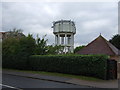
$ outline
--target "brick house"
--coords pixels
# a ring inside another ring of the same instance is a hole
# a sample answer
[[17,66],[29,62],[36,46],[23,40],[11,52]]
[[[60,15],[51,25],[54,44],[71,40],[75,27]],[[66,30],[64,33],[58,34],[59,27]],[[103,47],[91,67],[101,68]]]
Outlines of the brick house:
[[100,54],[109,55],[111,60],[112,59],[113,59],[117,61],[120,61],[120,50],[119,50],[113,45],[109,42],[102,36],[101,35],[99,36],[94,40],[87,45],[87,46],[83,48],[79,51],[78,50],[77,54],[85,55],[89,55],[92,54],[90,55]]
[[18,39],[25,36],[23,33],[19,33],[8,31],[10,32],[0,32],[0,41],[4,40],[4,39],[12,37],[13,38],[18,38]]

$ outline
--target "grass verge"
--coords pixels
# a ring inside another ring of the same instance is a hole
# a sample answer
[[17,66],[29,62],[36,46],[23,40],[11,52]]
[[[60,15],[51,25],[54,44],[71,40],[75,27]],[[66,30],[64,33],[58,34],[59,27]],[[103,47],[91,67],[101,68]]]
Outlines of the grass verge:
[[35,74],[47,75],[54,76],[65,77],[78,79],[83,80],[90,81],[94,81],[98,82],[99,81],[100,82],[105,81],[107,80],[104,80],[92,77],[85,76],[77,75],[66,74],[58,73],[51,72],[37,71],[33,71],[23,70],[9,69],[2,69],[5,70],[12,71],[23,72]]

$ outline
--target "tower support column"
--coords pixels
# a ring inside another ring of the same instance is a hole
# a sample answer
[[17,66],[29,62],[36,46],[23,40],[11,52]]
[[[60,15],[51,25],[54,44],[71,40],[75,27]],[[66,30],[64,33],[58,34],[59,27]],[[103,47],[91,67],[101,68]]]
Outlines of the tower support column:
[[74,50],[74,36],[75,35],[71,34],[71,51],[73,54]]
[[57,41],[57,45],[60,45],[60,34],[58,34]]
[[58,36],[56,34],[55,37],[55,44],[56,46],[58,41],[57,40]]
[[61,37],[61,44],[64,45],[64,37]]
[[67,51],[67,34],[65,32],[65,48],[64,46],[65,50],[65,54]]

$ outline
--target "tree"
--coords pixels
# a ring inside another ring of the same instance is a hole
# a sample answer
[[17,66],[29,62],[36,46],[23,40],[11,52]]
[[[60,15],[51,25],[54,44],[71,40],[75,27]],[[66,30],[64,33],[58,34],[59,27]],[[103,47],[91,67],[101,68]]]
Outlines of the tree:
[[35,40],[31,34],[27,34],[29,35],[26,37],[22,37],[19,41],[19,48],[18,46],[19,50],[19,54],[20,56],[29,57],[29,56],[34,54],[35,46]]
[[19,41],[15,38],[9,38],[5,39],[2,43],[2,51],[3,61],[5,59],[9,59],[11,56],[11,58],[15,56],[16,56],[16,55],[18,52]]
[[36,44],[35,53],[37,55],[45,55],[47,50],[47,38],[45,41],[46,34],[41,40],[38,36],[37,34]]
[[[28,34],[28,36],[26,36],[19,38],[20,39],[10,36],[10,37],[3,40],[2,45],[3,46],[2,49],[3,62],[1,63],[3,63],[3,67],[11,68],[12,67],[16,69],[27,69],[27,67],[25,63],[29,63],[28,62],[29,55],[30,56],[34,54],[35,44],[35,39],[31,36],[33,35]],[[16,62],[19,61],[21,62]],[[15,63],[12,63],[13,62]]]
[[86,46],[83,45],[81,46],[79,46],[74,49],[74,53],[78,52],[80,50],[84,47]]
[[60,46],[56,45],[54,46],[52,45],[48,45],[47,48],[47,54],[53,54],[53,55],[62,53],[63,51],[63,47],[59,45]]
[[114,35],[109,41],[111,43],[117,48],[120,50],[120,35],[118,34]]
[[[19,50],[18,47],[19,47],[19,40],[15,38],[6,38],[5,40],[2,41],[2,66],[6,68],[10,68],[10,67],[15,66],[13,63],[14,62],[14,60],[17,60],[18,59]],[[16,65],[17,65],[17,64]]]
[[20,39],[20,38],[25,36],[22,32],[23,30],[22,29],[18,29],[14,28],[14,29],[7,32],[5,32],[5,37],[4,35],[3,39],[10,38],[15,38]]
[[17,37],[20,31],[22,35],[24,35],[20,29],[14,29],[11,31],[9,31],[5,33],[5,37],[3,38],[4,40],[2,42],[2,54],[3,62],[6,60],[11,60],[11,61],[16,59],[17,60],[18,59],[19,49],[19,40],[21,37],[18,39],[18,37]]

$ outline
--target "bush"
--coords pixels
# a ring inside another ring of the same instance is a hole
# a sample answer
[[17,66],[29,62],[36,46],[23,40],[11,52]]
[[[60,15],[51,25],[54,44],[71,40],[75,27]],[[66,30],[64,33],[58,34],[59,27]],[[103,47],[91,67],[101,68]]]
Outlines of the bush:
[[56,55],[58,56],[50,55],[49,56],[43,55],[45,56],[37,55],[33,55],[35,56],[30,56],[29,62],[29,66],[31,70],[44,71],[51,72],[66,73],[71,74],[82,75],[91,76],[103,79],[106,79],[107,65],[107,56],[103,55]]
[[29,56],[33,55],[34,50],[35,46],[35,41],[32,36],[32,35],[29,34],[27,37],[22,37],[18,39],[19,38],[12,38],[14,37],[8,38],[7,37],[4,41],[3,39],[2,48],[2,67],[5,68],[20,69],[27,69],[29,67],[27,63],[28,63],[28,60]]

